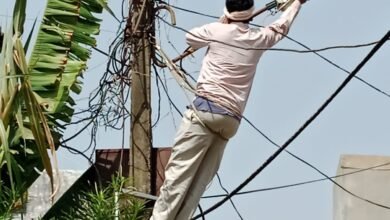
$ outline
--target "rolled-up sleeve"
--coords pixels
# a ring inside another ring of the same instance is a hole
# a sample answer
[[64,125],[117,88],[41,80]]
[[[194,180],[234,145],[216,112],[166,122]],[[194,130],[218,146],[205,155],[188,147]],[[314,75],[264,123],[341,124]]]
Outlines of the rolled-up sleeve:
[[212,40],[212,35],[210,31],[209,25],[205,25],[203,26],[191,29],[186,35],[186,40],[187,44],[191,46],[192,48],[197,49],[204,47],[209,45],[210,41],[211,38]]
[[281,40],[284,36],[285,35],[287,35],[291,26],[301,7],[301,2],[300,4],[299,0],[295,0],[282,14],[279,19],[264,28],[263,31],[264,34],[266,39],[266,43],[268,47],[271,47]]

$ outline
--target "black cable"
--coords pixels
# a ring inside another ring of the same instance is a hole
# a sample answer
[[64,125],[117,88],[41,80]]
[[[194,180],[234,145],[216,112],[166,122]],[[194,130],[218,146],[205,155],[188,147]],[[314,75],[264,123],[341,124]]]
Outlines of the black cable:
[[[274,50],[279,51],[279,50],[288,52],[305,53],[310,53],[321,52],[329,50],[340,49],[350,49],[357,48],[366,47],[374,45],[378,43],[378,41],[377,41],[366,43],[351,45],[344,45],[332,46],[316,49],[312,49],[288,36],[282,33],[277,32],[278,34],[282,34],[285,37],[301,46],[305,48],[307,50],[300,50],[281,48],[249,48],[246,50]],[[169,4],[163,1],[159,1],[161,2],[168,5],[168,6],[179,10],[198,15],[215,19],[219,19],[220,17],[212,15],[207,14],[200,12],[172,5]],[[264,26],[255,24],[253,23],[249,23],[250,25],[261,28],[265,28]],[[182,27],[180,30],[184,29],[188,34],[188,31],[183,28]],[[231,45],[227,45],[230,46],[235,47],[237,46]],[[163,18],[159,17],[160,19],[164,20]],[[216,41],[216,42],[221,43],[221,42]],[[241,47],[236,47],[239,48]]]
[[[165,23],[174,28],[191,35],[199,39],[207,41],[221,44],[226,46],[244,50],[255,51],[273,51],[282,52],[303,53],[312,53],[334,49],[345,48],[354,48],[365,47],[376,44],[378,41],[362,44],[356,45],[338,46],[334,46],[323,48],[318,49],[302,50],[286,48],[264,47],[262,48],[258,47],[246,47],[235,45],[225,42],[213,39],[208,39],[200,37],[194,34],[188,30],[184,28],[172,24],[161,17],[157,15],[157,17]],[[284,34],[277,32],[278,34],[282,34],[284,36],[288,36]],[[258,26],[261,27],[263,26]]]
[[[219,202],[214,205],[205,211],[204,214],[208,215],[207,214],[213,211],[222,205],[243,188],[249,183],[270,164],[271,164],[273,160],[277,158],[279,154],[293,142],[322,112],[346,86],[361,69],[373,56],[385,43],[390,37],[390,30],[370,52],[363,60],[352,72],[343,82],[336,90],[324,103],[287,141],[270,157],[253,173],[242,183],[227,196]],[[376,206],[387,209],[390,209],[390,207],[368,200],[357,195],[349,191],[350,193],[350,194],[367,202]],[[334,183],[345,191],[348,191],[348,190],[343,187],[335,182]],[[197,219],[202,216],[198,215],[192,219]]]
[[[323,51],[326,49],[325,48],[314,50],[297,50],[293,49],[273,48],[252,48],[242,47],[211,39],[207,39],[209,41],[218,43],[222,44],[226,46],[233,47],[240,49],[247,50],[251,50],[272,51],[288,52],[305,53],[313,53],[315,54],[333,66],[339,69],[348,74],[352,74],[349,71],[343,68],[327,58],[317,52],[318,51]],[[357,79],[376,91],[384,95],[389,98],[390,98],[390,94],[382,90],[360,77],[357,76],[353,77]],[[199,36],[197,36],[185,29],[171,24],[160,17],[159,17],[162,21],[171,26],[186,33],[190,34],[195,37],[199,38]],[[306,48],[310,49],[310,48],[301,43],[282,33],[278,33],[291,40]],[[326,47],[329,48],[339,48],[343,46],[341,46],[336,46],[332,47]],[[361,44],[364,45],[371,45],[377,42],[372,42],[374,43]],[[355,46],[344,46],[350,48]]]
[[[314,166],[306,161],[293,154],[288,151],[285,151],[289,154],[300,161],[317,171],[319,173],[324,176],[329,180],[333,182],[337,185],[337,183],[336,183],[331,179],[324,173]],[[257,129],[264,137],[276,146],[281,147],[279,146],[265,135],[259,130]],[[248,122],[249,123],[254,127],[255,127],[254,125],[250,123],[250,121],[246,119]],[[382,92],[383,94],[387,95],[386,93]],[[375,90],[379,91],[381,90],[377,89]],[[373,86],[369,84],[372,88]],[[347,190],[344,191],[348,192]]]
[[[326,62],[340,70],[348,74],[352,73],[319,53],[320,52],[332,49],[349,48],[356,48],[365,47],[376,44],[378,41],[362,44],[353,45],[339,46],[335,46],[327,47],[319,49],[312,49],[304,44],[294,39],[283,33],[277,32],[279,34],[283,35],[287,39],[301,46],[308,50],[281,49],[283,48],[251,48],[254,50],[260,50],[281,51],[285,52],[308,53],[313,53],[322,59]],[[390,94],[382,90],[360,77],[356,76],[355,78],[368,86],[378,92],[390,98]],[[169,5],[171,7],[191,13],[212,18],[218,19],[220,17],[209,15],[191,10],[178,7],[177,6]],[[166,21],[160,17],[159,17],[163,22],[177,29],[185,32],[191,34],[189,31],[183,28],[175,26]],[[227,44],[222,42],[214,41],[229,46],[235,47],[237,46]],[[264,28],[264,26],[253,24],[250,25],[257,27]],[[249,48],[240,48],[243,49],[251,49]],[[163,1],[160,2],[167,4]],[[199,36],[194,36],[197,37]]]
[[[332,180],[325,174],[318,169],[317,168],[306,161],[294,155],[287,151],[287,152],[293,156],[297,159],[306,164],[317,171],[318,172],[324,176],[328,178],[326,179],[328,179],[333,182],[337,185],[337,183],[336,183]],[[346,192],[350,192],[349,191],[345,189]],[[386,93],[382,92],[382,93],[386,95]],[[349,194],[353,195],[355,194],[351,193]],[[372,85],[369,86],[373,87]],[[376,89],[377,91],[379,90],[377,89]],[[356,197],[358,197],[357,195]]]
[[101,54],[106,56],[107,57],[116,61],[116,62],[121,63],[121,61],[112,56],[106,52],[96,47],[92,47],[92,49],[93,49]]
[[[322,50],[316,50],[318,51],[313,51],[313,53],[322,59],[327,62],[331,65],[344,72],[348,74],[350,74],[352,73],[324,56],[318,53],[318,52]],[[390,94],[380,89],[362,78],[358,76],[353,77],[355,78],[368,86],[378,92],[390,98]],[[309,50],[310,50],[310,48],[302,43],[286,35],[283,36],[285,37],[291,41]],[[374,42],[372,43],[367,43],[368,46],[378,42]],[[332,47],[335,48],[337,47]],[[389,38],[388,40],[390,40]],[[329,48],[331,48],[330,46]]]
[[[152,128],[156,127],[161,117],[161,93],[160,89],[159,82],[158,78],[156,77],[155,76],[155,81],[157,89],[158,97],[158,112],[156,121],[152,124]],[[157,77],[157,75],[158,73],[156,68],[154,65],[154,71]]]
[[93,123],[94,123],[94,120],[92,120],[96,117],[93,117],[86,125],[70,137],[61,141],[61,144],[65,143],[75,138],[79,135],[85,130]]
[[[238,210],[232,198],[229,199],[232,206],[235,211],[241,220],[243,220],[243,218],[239,211]],[[221,179],[218,173],[217,172],[216,176],[218,180],[219,184],[222,189],[222,190],[226,192],[226,194],[229,194],[228,190],[223,186]]]
[[[162,87],[167,96],[168,99],[170,103],[174,108],[178,114],[182,117],[183,117],[183,115],[179,109],[175,104],[171,98],[169,94],[167,89],[158,73],[156,72],[156,76],[160,81],[162,85]],[[155,69],[156,71],[156,66],[154,64],[153,66]]]
[[170,4],[163,1],[159,1],[159,2],[167,5],[173,8],[183,11],[198,15],[200,15],[206,17],[217,19],[221,18],[220,17],[199,12],[193,10],[187,9],[173,5]]
[[90,166],[93,166],[95,170],[96,174],[97,182],[100,188],[102,184],[102,180],[101,175],[98,168],[94,162],[92,161],[90,157],[89,157],[84,153],[80,151],[65,144],[60,144],[61,147],[67,149],[70,153],[74,152],[83,157],[87,160],[88,160]]
[[[117,79],[112,77],[114,74],[122,76],[126,69],[130,68],[125,58],[121,56],[118,59],[118,55],[122,55],[123,49],[123,30],[118,29],[117,35],[110,45],[108,53],[96,47],[91,47],[96,51],[108,57],[109,59],[106,67],[106,71],[100,81],[98,88],[90,94],[89,101],[89,106],[87,110],[80,112],[80,114],[89,112],[90,116],[81,119],[75,122],[69,123],[63,126],[79,124],[85,121],[87,122],[80,130],[70,137],[61,141],[61,145],[77,137],[87,129],[92,126],[90,141],[89,145],[82,153],[89,151],[92,148],[91,156],[88,158],[92,158],[94,151],[96,148],[96,136],[101,120],[105,121],[107,126],[111,125],[108,123],[114,123],[113,128],[119,119],[117,117],[115,122],[108,117],[116,116],[110,110],[112,106],[120,107],[120,104],[116,105],[111,102],[116,97],[108,97],[108,93],[115,94],[114,96],[118,96],[113,85],[115,85]],[[126,83],[126,79],[120,77],[120,82]],[[120,22],[119,27],[121,27],[123,22]],[[109,110],[106,111],[107,105]]]
[[0,25],[0,54],[2,52],[2,48],[4,37],[4,33],[3,33]]
[[[290,152],[286,150],[286,152],[295,158],[312,168],[332,182],[336,185],[338,184],[333,181],[333,180],[324,173],[317,168],[311,164],[295,155]],[[281,147],[278,145],[265,135],[261,131],[257,129],[264,137],[276,146]],[[246,119],[248,122],[249,123],[255,128],[255,126],[254,125],[250,123],[250,121]],[[350,195],[354,195],[354,194],[349,192],[349,191],[345,189],[346,192],[352,194]]]
[[[242,195],[255,193],[267,191],[271,191],[280,189],[284,189],[299,186],[306,185],[310,184],[325,181],[330,179],[327,178],[322,178],[318,179],[307,181],[290,184],[278,186],[264,188],[251,190],[247,191],[239,192],[235,195]],[[343,174],[338,175],[330,177],[330,178],[335,179],[341,177],[350,176],[359,173],[390,165],[390,162],[367,168],[361,169]],[[226,194],[222,194],[206,196],[200,197],[203,199],[207,199],[224,197],[228,195],[228,193]]]
[[94,163],[86,154],[82,152],[77,149],[70,147],[67,145],[63,143],[61,143],[60,146],[61,147],[68,150],[68,151],[77,153],[77,154],[82,156],[83,157],[88,161],[90,165],[94,164]]
[[[300,161],[306,165],[310,167],[325,177],[324,180],[328,180],[338,186],[347,193],[352,194],[350,195],[355,196],[354,194],[342,187],[332,180],[332,178],[328,176],[316,167],[305,160],[292,153],[286,149],[284,151],[289,154],[296,159]],[[279,148],[280,148],[280,146],[265,134],[250,121],[250,120],[243,116],[244,120],[254,128],[257,132],[261,134],[264,138],[275,146]],[[360,197],[356,197],[359,198],[360,200]],[[292,185],[295,186],[295,185],[296,184]]]
[[205,220],[205,216],[203,212],[203,210],[200,204],[198,204],[198,208],[200,212],[201,217],[202,215],[202,220]]
[[[91,93],[89,99],[88,109],[76,114],[81,114],[89,112],[90,116],[81,119],[77,121],[66,124],[64,126],[79,124],[83,122],[88,122],[82,128],[70,137],[62,140],[59,144],[65,147],[67,142],[77,137],[87,129],[92,126],[89,145],[84,151],[67,149],[72,153],[80,154],[92,163],[91,159],[96,148],[96,136],[99,126],[103,123],[107,127],[118,129],[116,126],[121,118],[115,115],[128,99],[120,100],[118,90],[125,92],[123,88],[125,86],[129,86],[129,81],[126,77],[126,74],[131,66],[128,58],[126,49],[124,46],[124,31],[123,24],[126,20],[124,16],[124,7],[125,1],[123,0],[122,3],[122,20],[120,20],[115,17],[119,23],[117,34],[109,47],[109,52],[106,52],[96,47],[91,47],[96,51],[108,57],[108,61],[106,65],[106,71],[100,81],[98,88]],[[91,156],[86,156],[85,153],[91,149],[92,147]],[[128,114],[127,108],[122,108],[122,111],[126,110],[127,114]],[[118,82],[120,82],[120,86],[116,87]],[[125,116],[122,120],[126,120]]]

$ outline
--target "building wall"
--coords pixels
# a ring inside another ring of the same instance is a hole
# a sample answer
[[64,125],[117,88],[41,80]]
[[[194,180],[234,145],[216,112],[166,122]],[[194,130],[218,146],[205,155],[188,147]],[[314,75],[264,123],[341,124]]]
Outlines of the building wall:
[[[359,196],[376,203],[390,207],[390,157],[378,156],[345,155],[344,155],[340,159],[337,175],[341,175],[346,174],[364,169],[386,164],[386,166],[383,166],[341,177],[336,178],[336,182],[351,192]],[[370,203],[357,198],[349,194],[335,185],[334,188],[334,220],[390,220],[390,210]]]
[[[22,210],[18,213],[14,214],[12,219],[37,219],[43,215],[51,207],[52,203],[50,197],[52,193],[51,190],[49,178],[45,171],[33,184],[28,190],[28,198],[27,202]],[[56,176],[60,178],[60,186],[57,193],[54,197],[54,201],[61,197],[61,196],[79,177],[83,173],[80,171],[76,171],[62,170],[58,176]]]

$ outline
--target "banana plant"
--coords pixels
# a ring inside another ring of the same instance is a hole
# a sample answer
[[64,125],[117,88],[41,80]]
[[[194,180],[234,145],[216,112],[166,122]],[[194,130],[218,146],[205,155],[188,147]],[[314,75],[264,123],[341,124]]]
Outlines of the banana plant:
[[[81,77],[86,68],[86,61],[90,58],[91,54],[89,47],[97,45],[95,37],[99,32],[101,20],[95,16],[108,6],[104,0],[48,0],[38,32],[34,46],[30,47],[32,32],[28,35],[27,41],[23,44],[22,37],[24,33],[24,28],[26,5],[27,0],[16,0],[13,14],[12,25],[4,30],[4,38],[1,46],[0,61],[0,198],[3,186],[11,189],[12,198],[19,198],[14,195],[25,192],[38,176],[38,171],[45,169],[51,180],[53,193],[55,191],[53,186],[56,160],[55,152],[58,147],[65,128],[64,124],[71,121],[74,110],[75,101],[70,95],[80,93],[82,86]],[[25,54],[30,54],[28,59]]]

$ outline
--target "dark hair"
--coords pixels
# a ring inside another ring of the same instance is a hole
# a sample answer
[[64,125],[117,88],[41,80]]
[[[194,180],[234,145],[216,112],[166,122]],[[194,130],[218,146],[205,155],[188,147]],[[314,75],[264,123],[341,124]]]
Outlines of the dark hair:
[[229,13],[236,11],[244,11],[250,9],[254,4],[253,0],[226,0],[226,8]]

